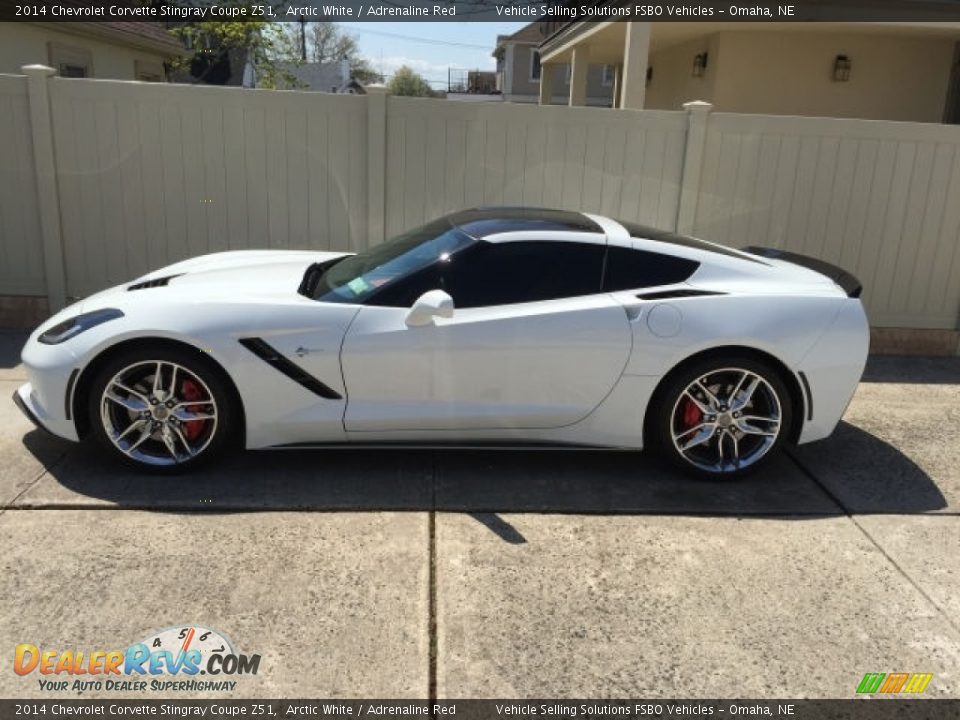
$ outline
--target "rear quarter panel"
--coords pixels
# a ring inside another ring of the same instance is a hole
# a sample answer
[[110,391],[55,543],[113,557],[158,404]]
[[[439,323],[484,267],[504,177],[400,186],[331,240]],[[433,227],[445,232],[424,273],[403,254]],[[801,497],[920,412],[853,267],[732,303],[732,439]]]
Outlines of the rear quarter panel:
[[[827,437],[836,427],[856,389],[865,365],[869,343],[869,327],[860,301],[835,293],[820,295],[763,294],[710,296],[676,299],[663,302],[637,302],[634,297],[624,298],[634,335],[634,348],[624,375],[662,378],[686,358],[713,348],[737,346],[759,350],[779,359],[797,378],[800,371],[806,375],[810,391],[805,414],[799,442],[807,442]],[[662,317],[675,318],[674,324],[662,322]]]
[[654,301],[638,301],[633,296],[621,298],[630,315],[634,336],[634,349],[625,372],[630,375],[664,375],[684,359],[707,349],[726,346],[742,346],[761,350],[777,358],[794,371],[840,311],[845,299],[837,296],[759,295],[718,295]]

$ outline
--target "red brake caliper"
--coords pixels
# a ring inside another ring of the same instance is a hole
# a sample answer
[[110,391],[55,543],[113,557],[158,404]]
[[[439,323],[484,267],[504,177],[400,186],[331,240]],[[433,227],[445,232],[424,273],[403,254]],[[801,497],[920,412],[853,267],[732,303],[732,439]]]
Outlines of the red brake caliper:
[[[201,388],[197,383],[190,379],[185,379],[181,386],[181,396],[185,402],[193,402],[200,401],[205,399]],[[200,436],[206,426],[207,420],[196,420],[183,422],[182,429],[187,440],[191,441]],[[196,412],[203,406],[198,406],[194,405],[187,408],[189,412]]]
[[703,416],[700,410],[697,406],[691,399],[687,398],[683,408],[683,424],[685,429],[690,429],[700,424]]

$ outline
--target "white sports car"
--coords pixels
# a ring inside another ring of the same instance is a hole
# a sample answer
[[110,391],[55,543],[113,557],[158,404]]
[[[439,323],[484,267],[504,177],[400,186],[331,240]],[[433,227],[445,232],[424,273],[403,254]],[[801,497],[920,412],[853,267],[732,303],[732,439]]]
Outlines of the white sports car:
[[549,210],[498,208],[464,211],[444,217],[359,254],[264,250],[217,253],[183,261],[86,298],[53,316],[32,334],[21,355],[30,380],[15,392],[16,403],[36,424],[69,441],[92,437],[118,457],[145,468],[171,470],[194,465],[230,448],[279,448],[340,445],[568,445],[636,449],[652,444],[683,468],[712,477],[734,476],[759,466],[784,442],[810,443],[832,433],[861,378],[868,349],[868,326],[855,278],[821,261],[765,248],[735,249],[591,214]]

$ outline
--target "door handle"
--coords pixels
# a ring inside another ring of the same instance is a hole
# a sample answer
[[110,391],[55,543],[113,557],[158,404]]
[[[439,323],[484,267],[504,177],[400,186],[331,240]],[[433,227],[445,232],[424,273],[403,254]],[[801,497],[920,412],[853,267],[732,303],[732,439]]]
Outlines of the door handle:
[[644,303],[638,301],[637,303],[625,304],[623,306],[629,322],[634,322],[639,319],[643,311]]

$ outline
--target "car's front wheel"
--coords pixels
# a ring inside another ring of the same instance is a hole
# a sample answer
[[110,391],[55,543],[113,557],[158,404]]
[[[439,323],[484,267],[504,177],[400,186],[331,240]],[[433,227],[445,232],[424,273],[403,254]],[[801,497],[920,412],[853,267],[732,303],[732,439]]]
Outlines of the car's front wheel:
[[789,432],[792,420],[792,410],[789,392],[778,373],[767,364],[748,357],[709,358],[695,363],[669,377],[658,393],[658,401],[655,408],[654,429],[659,448],[674,464],[689,472],[714,479],[735,478],[760,467],[776,452]]
[[135,466],[158,471],[176,470],[210,460],[232,443],[237,416],[233,394],[216,366],[197,352],[161,346],[124,351],[109,359],[94,377],[89,395],[89,410],[90,425],[97,440],[117,457]]

